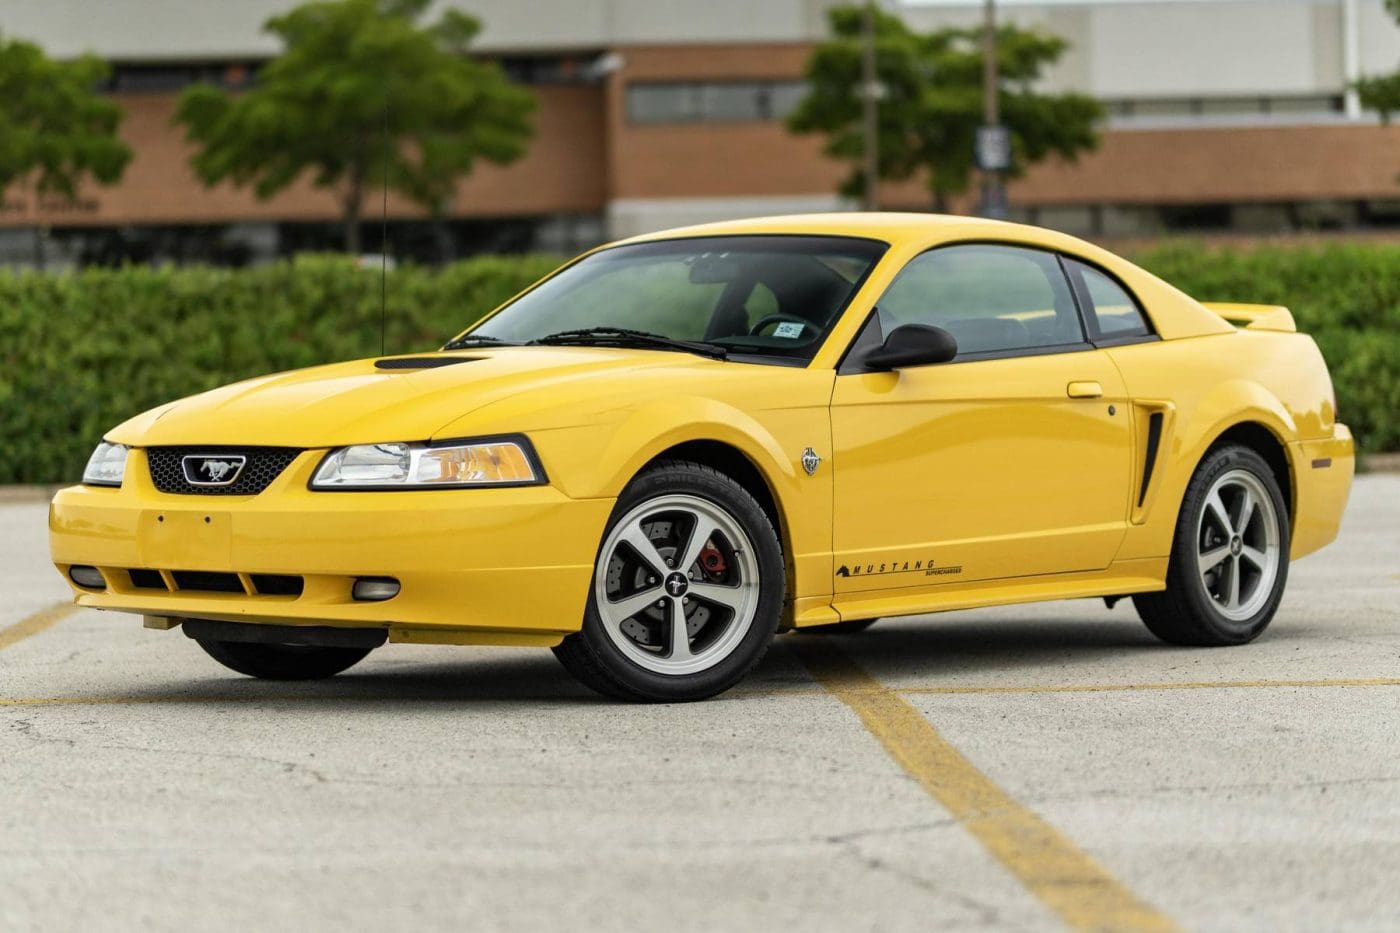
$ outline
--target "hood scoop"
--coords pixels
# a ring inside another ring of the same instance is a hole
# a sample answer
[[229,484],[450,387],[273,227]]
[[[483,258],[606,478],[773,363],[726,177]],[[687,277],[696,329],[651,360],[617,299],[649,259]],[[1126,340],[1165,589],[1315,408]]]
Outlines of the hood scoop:
[[409,357],[387,358],[376,360],[374,364],[375,368],[381,370],[419,370],[434,369],[457,364],[476,361],[481,358],[450,356]]

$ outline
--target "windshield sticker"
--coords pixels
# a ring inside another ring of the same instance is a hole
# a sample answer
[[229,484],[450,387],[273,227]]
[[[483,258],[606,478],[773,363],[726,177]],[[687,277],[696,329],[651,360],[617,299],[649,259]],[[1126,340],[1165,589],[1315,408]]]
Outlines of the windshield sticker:
[[803,323],[787,322],[783,322],[778,324],[774,331],[774,336],[778,338],[793,339],[800,338],[804,329]]

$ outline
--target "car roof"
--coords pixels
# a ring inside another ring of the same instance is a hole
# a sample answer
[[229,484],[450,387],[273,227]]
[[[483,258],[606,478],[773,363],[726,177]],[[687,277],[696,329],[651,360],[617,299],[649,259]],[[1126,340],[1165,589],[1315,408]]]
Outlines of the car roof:
[[633,243],[702,236],[773,234],[847,236],[873,238],[897,245],[912,241],[923,243],[944,239],[1005,239],[1054,248],[1093,248],[1076,238],[1038,227],[975,217],[908,212],[834,212],[760,217],[710,223],[665,230],[633,237],[620,242]]

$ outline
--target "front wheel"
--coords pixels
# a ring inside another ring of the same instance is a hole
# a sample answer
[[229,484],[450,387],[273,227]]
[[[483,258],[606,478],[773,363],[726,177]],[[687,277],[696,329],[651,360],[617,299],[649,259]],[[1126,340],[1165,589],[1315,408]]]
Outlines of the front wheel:
[[1179,645],[1220,646],[1248,643],[1264,631],[1276,612],[1286,583],[1290,537],[1288,512],[1277,481],[1269,465],[1254,451],[1238,446],[1225,446],[1213,452],[1201,463],[1187,488],[1176,529],[1165,591],[1133,596],[1134,605],[1146,626],[1162,640]]
[[556,656],[579,681],[608,697],[645,702],[677,702],[708,698],[733,686],[759,661],[776,632],[784,594],[784,565],[777,533],[755,498],[732,478],[704,465],[672,460],[640,475],[621,495],[600,546],[582,628],[554,649]]
[[197,642],[206,653],[229,669],[255,678],[277,680],[308,680],[328,678],[342,672],[362,660],[373,649],[363,648],[326,647],[268,644],[197,638]]

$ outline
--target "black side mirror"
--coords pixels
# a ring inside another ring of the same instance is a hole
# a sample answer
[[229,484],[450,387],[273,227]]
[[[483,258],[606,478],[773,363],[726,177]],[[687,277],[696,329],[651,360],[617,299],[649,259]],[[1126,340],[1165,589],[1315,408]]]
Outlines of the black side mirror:
[[907,367],[942,363],[953,359],[957,353],[957,345],[955,337],[947,331],[935,326],[916,324],[906,324],[892,330],[882,345],[865,356],[864,365],[869,370],[884,371]]

